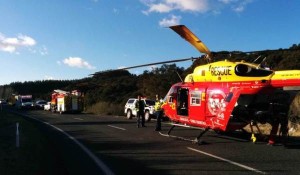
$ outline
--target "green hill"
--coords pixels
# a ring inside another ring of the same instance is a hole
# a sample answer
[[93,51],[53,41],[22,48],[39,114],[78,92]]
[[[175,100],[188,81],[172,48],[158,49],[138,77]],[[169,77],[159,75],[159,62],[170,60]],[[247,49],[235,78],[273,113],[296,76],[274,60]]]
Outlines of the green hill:
[[[8,99],[11,94],[32,94],[34,99],[41,99],[50,100],[51,92],[55,89],[60,89],[68,91],[76,89],[84,92],[85,108],[86,111],[108,114],[122,114],[124,105],[127,99],[131,97],[136,97],[139,93],[146,97],[154,99],[156,93],[163,96],[167,93],[172,84],[181,81],[177,74],[184,78],[187,74],[192,72],[195,67],[202,64],[206,64],[205,59],[198,59],[193,62],[189,68],[185,69],[181,67],[177,67],[176,64],[163,65],[150,71],[145,71],[139,75],[132,74],[125,70],[114,70],[98,72],[94,73],[91,77],[77,80],[65,81],[52,80],[27,82],[14,82],[8,85],[0,86],[0,98]],[[253,62],[253,61],[260,62],[265,59],[266,64],[274,70],[295,69],[300,69],[300,44],[295,44],[288,49],[268,50],[254,52],[226,51],[214,52],[213,55],[215,61],[227,59],[227,60],[238,61],[243,60]]]

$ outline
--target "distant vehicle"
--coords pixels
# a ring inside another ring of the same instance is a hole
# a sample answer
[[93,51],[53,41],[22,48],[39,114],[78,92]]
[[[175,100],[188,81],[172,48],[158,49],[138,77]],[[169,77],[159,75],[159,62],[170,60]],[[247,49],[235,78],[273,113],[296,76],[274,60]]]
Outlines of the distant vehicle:
[[83,103],[83,97],[81,92],[77,90],[74,90],[70,92],[65,91],[57,89],[56,91],[55,89],[51,96],[52,97],[51,102],[51,111],[54,112],[64,113],[65,112],[82,112],[84,104]]
[[15,106],[18,98],[18,95],[12,94],[8,99],[8,104],[12,106]]
[[7,101],[3,99],[0,99],[0,104],[3,105],[7,104]]
[[[134,98],[130,98],[125,105],[124,109],[124,113],[128,119],[131,119],[132,117],[137,115],[137,112],[135,106],[138,99]],[[149,122],[154,114],[154,108],[155,102],[154,100],[146,99],[141,99],[144,101],[145,105],[145,120]]]
[[35,102],[35,107],[38,109],[44,109],[44,106],[48,103],[44,100],[39,100]]
[[34,106],[32,99],[32,95],[19,95],[17,96],[16,97],[16,107],[19,109],[24,109],[22,108],[28,109],[32,109]]
[[51,109],[51,102],[47,102],[44,106],[44,110],[50,111]]

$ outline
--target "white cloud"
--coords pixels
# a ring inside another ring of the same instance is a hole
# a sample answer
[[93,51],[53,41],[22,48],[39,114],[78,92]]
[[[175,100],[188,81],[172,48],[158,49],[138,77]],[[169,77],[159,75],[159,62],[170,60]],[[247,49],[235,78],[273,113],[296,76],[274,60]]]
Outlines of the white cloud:
[[19,39],[20,45],[25,46],[32,46],[36,44],[36,41],[32,38],[28,36],[23,35],[19,35],[18,37]]
[[244,10],[244,6],[238,6],[233,8],[234,11],[240,13],[238,12],[243,12]]
[[209,7],[208,6],[207,0],[184,0],[186,1],[178,0],[167,0],[165,1],[169,4],[172,4],[175,9],[178,9],[182,11],[202,12],[206,12],[207,11]]
[[42,47],[39,51],[39,52],[42,56],[47,55],[48,55],[48,50],[46,46],[42,46]]
[[12,53],[16,53],[16,51],[18,48],[25,47],[30,47],[36,45],[36,41],[32,38],[28,36],[20,34],[16,37],[6,37],[2,34],[0,32],[0,50],[6,52]]
[[233,11],[238,13],[243,12],[248,4],[253,2],[253,0],[220,0],[218,1],[226,5],[230,6]]
[[239,0],[241,1],[237,1],[237,3],[233,5],[232,9],[234,9],[232,10],[238,13],[243,12],[248,4],[252,2],[254,0]]
[[29,52],[31,52],[33,54],[40,54],[42,56],[48,55],[48,51],[47,47],[43,45],[42,47],[36,48],[28,48]]
[[147,5],[149,6],[149,9],[147,11],[143,11],[144,14],[148,14],[152,12],[164,13],[171,12],[169,11],[173,10],[173,8],[166,4],[158,3],[160,4],[151,4]]
[[46,75],[44,77],[45,80],[54,80],[54,77]]
[[159,20],[159,25],[162,27],[167,27],[180,24],[181,16],[178,16],[172,15],[168,18],[163,18],[160,22]]
[[149,1],[143,0],[142,2],[147,6],[148,6],[149,9],[145,11],[143,11],[144,14],[148,14],[154,12],[162,13],[166,13],[170,12],[174,10],[177,10],[185,12],[198,12],[203,13],[209,10],[209,8],[207,0],[167,0]]
[[254,1],[252,0],[142,0],[140,1],[148,7],[148,9],[141,12],[145,13],[144,14],[148,15],[151,13],[169,13],[173,11],[189,12],[200,13],[212,12],[214,15],[217,11],[219,15],[220,13],[220,9],[228,7],[232,9],[234,11],[239,13],[244,11],[245,7],[250,3]]
[[[71,57],[64,59],[62,62],[66,65],[70,66],[71,67],[84,68],[91,69],[95,69],[95,67],[91,65],[86,61],[79,57]],[[60,62],[56,62],[59,64],[60,64]]]
[[218,1],[225,4],[229,4],[233,2],[237,2],[239,0],[220,0]]

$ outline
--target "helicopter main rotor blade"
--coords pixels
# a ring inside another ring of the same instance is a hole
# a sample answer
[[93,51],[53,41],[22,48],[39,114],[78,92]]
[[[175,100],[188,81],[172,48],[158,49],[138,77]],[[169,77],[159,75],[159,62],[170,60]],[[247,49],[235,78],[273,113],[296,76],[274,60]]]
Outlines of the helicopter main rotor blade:
[[202,41],[194,34],[184,25],[178,25],[174,26],[170,26],[170,28],[187,41],[192,45],[199,51],[208,55],[209,57],[211,54],[211,52],[210,51]]
[[118,69],[121,70],[126,70],[136,68],[149,66],[162,64],[173,63],[177,62],[181,62],[185,61],[198,59],[198,57],[196,58],[192,57],[190,58],[180,59],[170,60],[168,61],[158,62],[146,64],[134,66],[122,68]]

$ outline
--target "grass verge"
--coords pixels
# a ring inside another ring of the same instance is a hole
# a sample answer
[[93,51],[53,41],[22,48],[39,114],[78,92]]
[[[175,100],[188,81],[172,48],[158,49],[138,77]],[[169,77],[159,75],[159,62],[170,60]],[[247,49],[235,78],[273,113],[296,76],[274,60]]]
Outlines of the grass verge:
[[110,115],[124,115],[124,105],[116,104],[105,102],[99,102],[91,106],[86,109],[86,112],[91,113],[97,114]]

